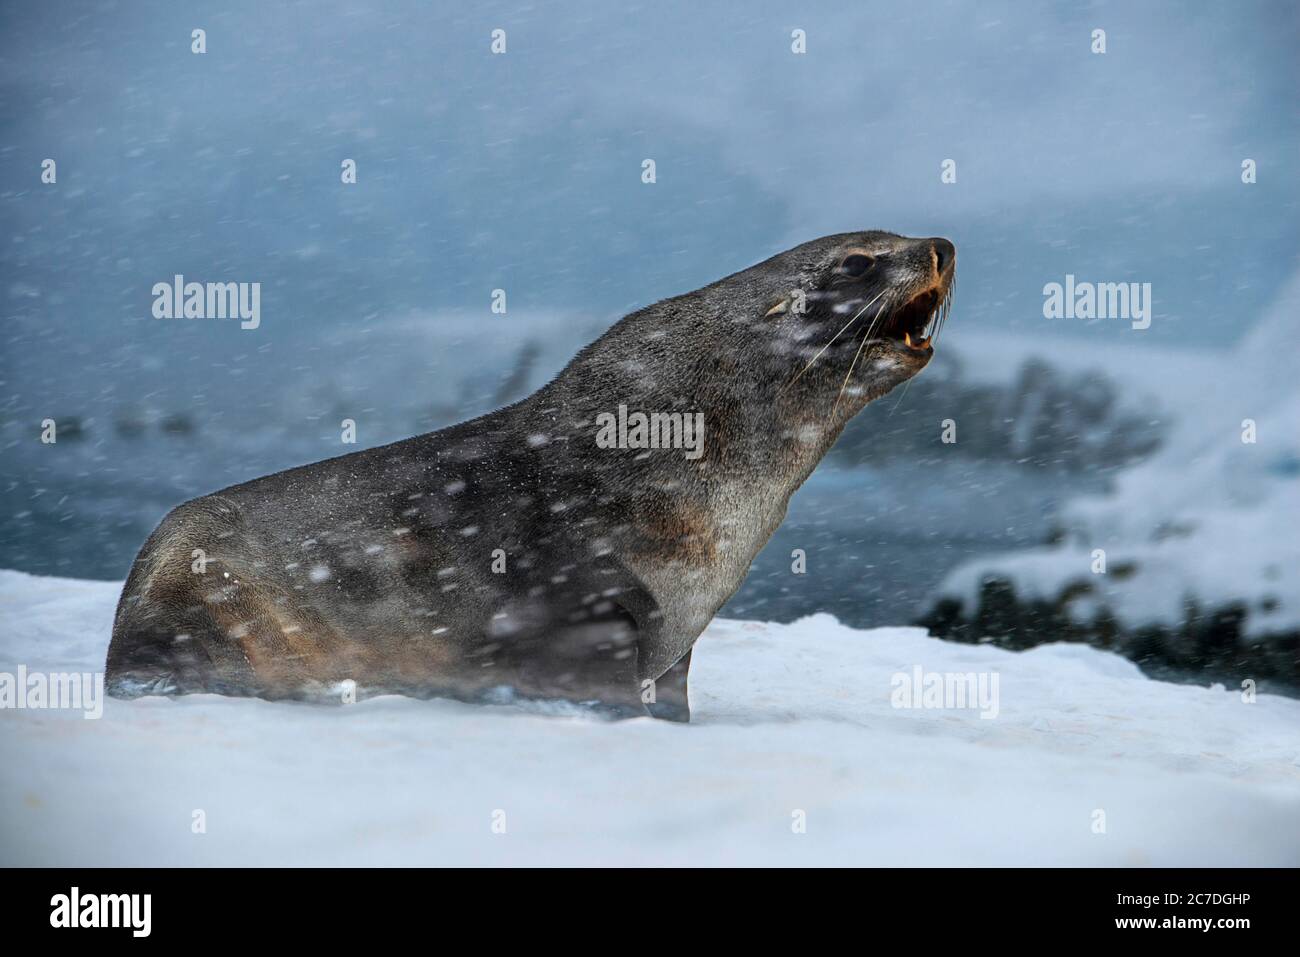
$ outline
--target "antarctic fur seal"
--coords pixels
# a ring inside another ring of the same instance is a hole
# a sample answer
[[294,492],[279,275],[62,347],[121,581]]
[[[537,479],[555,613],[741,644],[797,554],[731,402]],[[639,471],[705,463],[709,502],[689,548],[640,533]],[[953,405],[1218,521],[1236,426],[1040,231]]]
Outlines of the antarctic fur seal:
[[[820,237],[697,290],[634,311],[582,350],[552,382],[513,405],[437,432],[283,471],[189,501],[169,513],[145,543],[130,571],[118,606],[106,666],[108,688],[116,696],[205,692],[307,699],[353,686],[360,692],[495,700],[501,693],[587,702],[612,714],[689,719],[686,682],[692,645],[717,610],[738,589],[754,557],[784,518],[788,501],[858,410],[925,368],[950,301],[956,250],[948,240],[870,231]],[[678,422],[702,422],[702,435],[675,449]]]

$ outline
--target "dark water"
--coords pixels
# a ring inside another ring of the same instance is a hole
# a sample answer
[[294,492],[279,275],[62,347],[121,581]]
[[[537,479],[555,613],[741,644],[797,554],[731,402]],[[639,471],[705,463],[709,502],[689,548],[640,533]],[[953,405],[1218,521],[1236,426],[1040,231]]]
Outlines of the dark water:
[[[1043,543],[1057,508],[1070,496],[1100,487],[1100,480],[1062,477],[1009,464],[967,460],[923,467],[910,462],[847,469],[822,466],[794,497],[786,520],[754,563],[749,577],[722,612],[726,616],[783,621],[825,611],[858,628],[910,623],[949,570],[967,559]],[[799,575],[792,571],[792,550],[804,550],[806,571]]]

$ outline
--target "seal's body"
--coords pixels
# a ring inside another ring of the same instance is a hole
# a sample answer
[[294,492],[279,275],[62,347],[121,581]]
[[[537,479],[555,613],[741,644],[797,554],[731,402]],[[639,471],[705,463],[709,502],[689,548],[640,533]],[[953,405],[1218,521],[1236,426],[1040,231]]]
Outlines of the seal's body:
[[[140,550],[119,603],[106,667],[114,694],[214,692],[284,698],[331,694],[349,680],[361,691],[481,699],[503,688],[520,695],[594,702],[614,713],[687,718],[685,682],[692,643],[746,575],[751,562],[783,518],[789,499],[858,410],[926,366],[951,284],[955,254],[950,242],[871,232],[835,235],[807,243],[715,284],[630,314],[578,355],[554,381],[515,405],[437,432],[267,476],[186,503],[169,514]],[[664,425],[697,416],[704,426],[691,448],[669,447],[681,433]],[[658,425],[636,431],[637,413]]]

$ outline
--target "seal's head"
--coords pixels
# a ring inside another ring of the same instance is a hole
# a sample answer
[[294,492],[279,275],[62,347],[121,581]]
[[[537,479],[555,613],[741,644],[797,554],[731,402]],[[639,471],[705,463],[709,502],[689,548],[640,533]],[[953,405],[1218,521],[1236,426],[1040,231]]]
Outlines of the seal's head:
[[567,408],[580,422],[621,406],[652,411],[698,410],[706,416],[709,439],[701,468],[734,461],[743,449],[757,475],[778,460],[790,462],[794,479],[809,472],[851,418],[867,404],[917,374],[929,363],[951,300],[956,253],[952,242],[942,238],[909,238],[880,230],[829,235],[800,245],[694,291],[655,303],[628,315],[582,352],[537,400],[547,409]]
[[956,255],[954,244],[943,238],[911,238],[879,231],[831,235],[799,246],[752,268],[762,274],[770,296],[758,308],[762,312],[746,319],[752,333],[762,329],[778,374],[788,370],[790,387],[797,387],[804,400],[829,397],[834,409],[849,418],[870,401],[917,374],[929,361],[951,301]]

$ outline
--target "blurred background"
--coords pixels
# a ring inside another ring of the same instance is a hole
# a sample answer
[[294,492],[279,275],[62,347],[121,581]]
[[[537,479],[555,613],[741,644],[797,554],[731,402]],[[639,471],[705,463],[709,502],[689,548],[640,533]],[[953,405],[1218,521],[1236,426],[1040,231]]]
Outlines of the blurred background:
[[[792,504],[790,514],[724,615],[785,621],[824,610],[857,627],[922,622],[939,636],[1018,647],[1054,640],[1086,641],[1116,650],[1169,678],[1300,686],[1300,413],[1295,382],[1300,131],[1296,4],[1063,3],[747,4],[735,10],[692,4],[348,3],[9,3],[0,8],[0,304],[0,566],[51,575],[117,580],[164,511],[185,499],[282,468],[341,453],[340,420],[355,419],[361,448],[428,431],[520,398],[555,374],[578,348],[632,308],[692,289],[823,233],[870,228],[950,237],[958,247],[956,306],[931,369],[863,414]],[[152,286],[178,274],[197,282],[261,282],[261,324],[152,319]],[[1070,274],[1087,281],[1151,283],[1152,325],[1043,318],[1043,287]],[[58,422],[58,443],[39,442],[44,418]],[[43,159],[57,160],[57,184],[40,182]],[[356,160],[357,184],[340,183],[342,160]],[[791,574],[793,548],[807,552],[807,574]],[[957,422],[957,443],[940,442],[942,420]],[[506,53],[490,53],[492,30],[506,30]],[[506,315],[490,311],[495,288],[508,294]],[[191,31],[202,28],[208,52],[191,53]],[[1242,183],[1243,160],[1256,161],[1258,182]],[[792,30],[805,31],[807,53],[792,53]],[[657,183],[641,182],[645,158],[656,161]],[[1092,53],[1094,29],[1106,31],[1106,53]],[[946,159],[956,162],[956,183],[939,179]]]

